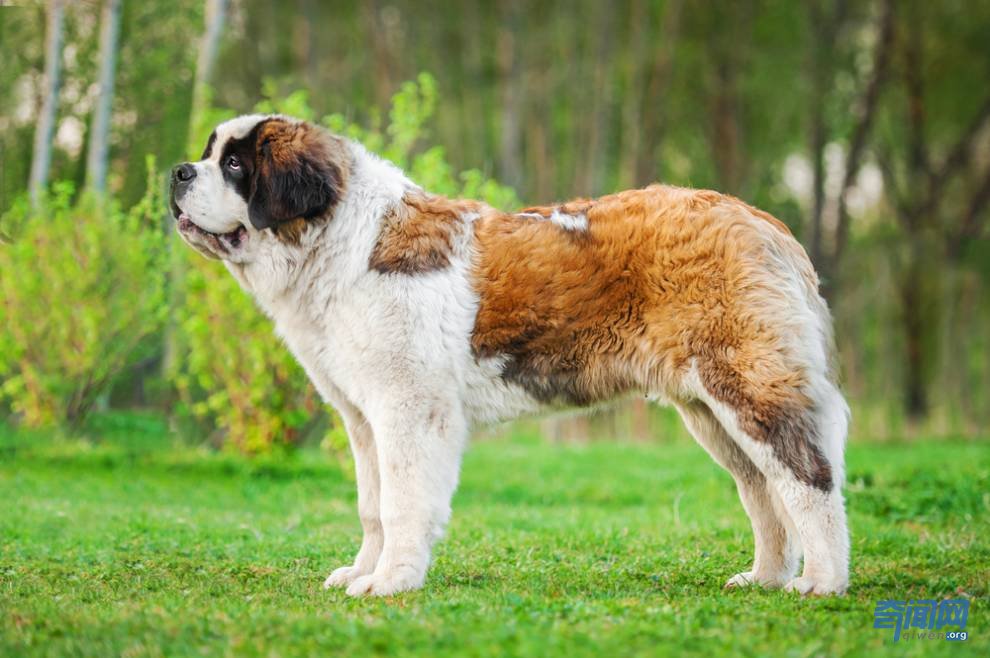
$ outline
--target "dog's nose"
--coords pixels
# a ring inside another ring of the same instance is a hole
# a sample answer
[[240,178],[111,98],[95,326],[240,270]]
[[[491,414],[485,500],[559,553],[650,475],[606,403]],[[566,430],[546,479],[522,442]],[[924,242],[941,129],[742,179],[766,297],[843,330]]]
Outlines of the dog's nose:
[[196,174],[195,167],[189,163],[184,163],[179,165],[178,165],[173,169],[172,174],[173,180],[179,183],[186,183],[195,178]]

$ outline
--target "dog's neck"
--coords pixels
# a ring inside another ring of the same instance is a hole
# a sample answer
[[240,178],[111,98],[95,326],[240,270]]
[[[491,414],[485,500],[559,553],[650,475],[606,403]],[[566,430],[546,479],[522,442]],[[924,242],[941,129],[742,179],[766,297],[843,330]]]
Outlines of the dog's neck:
[[[336,300],[355,293],[361,278],[368,274],[368,265],[386,210],[401,203],[404,195],[419,188],[395,165],[373,154],[356,142],[347,142],[353,157],[352,169],[346,190],[327,221],[315,225],[303,232],[297,244],[286,244],[268,230],[256,234],[258,249],[253,258],[243,263],[224,262],[229,270],[269,316],[276,317],[291,309],[295,311],[326,314]],[[302,282],[319,281],[322,287],[316,290]],[[323,317],[313,317],[313,321],[322,322]]]

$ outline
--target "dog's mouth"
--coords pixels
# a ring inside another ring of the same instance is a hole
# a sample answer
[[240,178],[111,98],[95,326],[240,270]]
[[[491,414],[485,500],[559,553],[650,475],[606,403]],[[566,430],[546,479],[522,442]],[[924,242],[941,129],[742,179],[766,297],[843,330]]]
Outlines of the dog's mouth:
[[242,246],[247,238],[247,229],[243,226],[238,226],[235,230],[225,233],[216,233],[208,231],[193,222],[185,212],[179,212],[176,218],[178,231],[187,236],[198,236],[205,240],[214,250],[223,253],[227,253]]

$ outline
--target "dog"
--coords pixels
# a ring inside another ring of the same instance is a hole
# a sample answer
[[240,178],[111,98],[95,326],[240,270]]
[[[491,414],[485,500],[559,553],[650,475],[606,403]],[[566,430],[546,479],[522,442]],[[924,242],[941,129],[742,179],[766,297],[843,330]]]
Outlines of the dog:
[[279,115],[248,115],[224,122],[212,133],[200,160],[173,169],[170,203],[180,237],[205,257],[219,259],[268,316],[321,395],[342,417],[354,456],[363,539],[353,563],[330,572],[324,587],[344,587],[349,595],[389,595],[423,586],[433,547],[448,521],[469,428],[547,409],[597,404],[632,392],[676,407],[693,436],[734,479],[754,532],[755,556],[751,568],[728,579],[727,588],[757,585],[819,595],[844,593],[848,584],[849,543],[842,490],[849,411],[834,377],[831,319],[809,257],[781,221],[735,198],[711,191],[656,185],[595,198],[505,212],[476,201],[445,198],[425,191],[392,164],[314,124]]

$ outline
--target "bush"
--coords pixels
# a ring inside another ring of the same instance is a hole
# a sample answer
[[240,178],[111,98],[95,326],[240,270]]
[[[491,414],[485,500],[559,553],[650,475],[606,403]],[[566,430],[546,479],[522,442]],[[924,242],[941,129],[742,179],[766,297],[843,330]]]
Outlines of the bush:
[[0,394],[23,423],[30,426],[79,423],[124,368],[145,356],[155,343],[149,339],[163,324],[165,304],[164,240],[162,236],[153,161],[149,160],[149,180],[145,198],[126,213],[113,203],[84,195],[74,204],[72,184],[57,183],[34,210],[22,199],[1,220],[6,242],[0,248],[0,323],[5,329],[0,335]]
[[[275,443],[291,443],[304,435],[321,408],[313,389],[298,363],[274,335],[270,320],[264,317],[221,264],[203,259],[186,248],[185,282],[179,292],[178,309],[180,355],[173,376],[186,410],[196,418],[221,428],[226,443],[246,452],[268,451]],[[426,126],[434,111],[437,95],[434,80],[424,73],[414,82],[406,82],[393,99],[386,128],[374,119],[366,130],[335,114],[317,121],[305,90],[296,91],[279,100],[263,100],[256,108],[257,112],[286,114],[321,123],[335,132],[357,140],[406,169],[415,180],[431,191],[452,195],[461,194],[483,199],[502,208],[517,203],[514,192],[474,170],[455,176],[440,146],[417,152],[416,147],[427,134]],[[336,422],[328,443],[340,447],[347,441]],[[230,117],[232,113],[211,108],[208,114],[215,119]],[[213,125],[202,125],[199,146],[204,142]],[[276,97],[274,84],[265,85],[266,97]]]
[[176,312],[179,330],[177,338],[180,355],[173,377],[182,403],[180,410],[219,429],[226,444],[248,453],[266,452],[276,441],[291,445],[302,435],[304,428],[319,411],[319,402],[303,371],[273,333],[271,322],[260,313],[223,266],[190,253],[180,304]]

